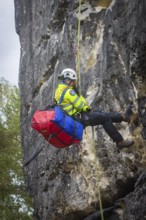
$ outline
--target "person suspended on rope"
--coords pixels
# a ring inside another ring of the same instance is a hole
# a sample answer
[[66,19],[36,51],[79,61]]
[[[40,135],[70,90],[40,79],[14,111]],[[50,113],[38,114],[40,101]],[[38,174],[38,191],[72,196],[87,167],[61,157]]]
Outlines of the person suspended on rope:
[[57,104],[58,103],[63,92],[67,87],[68,89],[65,94],[63,100],[61,104],[61,109],[69,115],[82,123],[84,127],[88,126],[92,126],[103,125],[103,127],[106,132],[116,145],[119,150],[125,148],[123,147],[128,147],[134,144],[134,140],[124,140],[122,136],[114,125],[113,123],[119,123],[123,121],[128,122],[129,120],[128,109],[123,113],[115,112],[111,112],[107,113],[107,112],[96,111],[92,110],[91,106],[87,103],[86,99],[81,95],[79,93],[76,87],[77,76],[76,72],[73,69],[69,68],[65,68],[58,76],[59,82],[57,87],[55,91],[55,95],[54,98]]

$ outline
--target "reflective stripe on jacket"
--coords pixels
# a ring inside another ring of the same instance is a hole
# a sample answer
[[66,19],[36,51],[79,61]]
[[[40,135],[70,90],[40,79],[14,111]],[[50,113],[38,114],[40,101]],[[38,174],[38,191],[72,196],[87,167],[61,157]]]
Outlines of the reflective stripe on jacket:
[[76,92],[71,87],[67,85],[62,83],[63,84],[58,84],[58,86],[55,92],[55,97],[54,97],[57,103],[59,103],[60,98],[64,89],[68,88],[68,89],[65,94],[63,100],[61,104],[63,110],[67,112],[69,115],[73,115],[83,111],[84,112],[86,112],[87,109],[90,108],[88,104],[87,103],[86,99],[82,96],[78,96]]

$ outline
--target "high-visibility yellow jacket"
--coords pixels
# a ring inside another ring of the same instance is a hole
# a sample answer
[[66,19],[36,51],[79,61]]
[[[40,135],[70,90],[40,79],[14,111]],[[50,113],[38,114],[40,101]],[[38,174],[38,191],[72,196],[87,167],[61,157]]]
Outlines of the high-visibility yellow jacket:
[[67,85],[68,84],[61,83],[63,84],[58,84],[58,86],[55,92],[55,96],[54,98],[58,104],[61,97],[63,91],[67,88],[69,88],[68,89],[65,94],[63,100],[61,104],[62,109],[68,113],[70,115],[74,115],[81,112],[86,112],[86,110],[90,108],[86,100],[83,96],[78,96],[76,92],[74,91],[72,87]]

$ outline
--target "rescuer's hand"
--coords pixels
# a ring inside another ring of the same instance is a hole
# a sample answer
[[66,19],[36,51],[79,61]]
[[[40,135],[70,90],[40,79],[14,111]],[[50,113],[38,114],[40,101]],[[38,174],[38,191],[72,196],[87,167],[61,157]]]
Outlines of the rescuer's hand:
[[87,114],[88,113],[92,111],[92,109],[89,105],[86,109]]

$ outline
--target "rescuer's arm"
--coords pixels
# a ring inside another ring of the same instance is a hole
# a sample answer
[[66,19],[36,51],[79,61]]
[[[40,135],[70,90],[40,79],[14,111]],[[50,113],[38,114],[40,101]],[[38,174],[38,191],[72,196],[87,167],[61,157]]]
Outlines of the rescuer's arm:
[[70,89],[68,92],[67,90],[66,97],[69,101],[74,107],[75,108],[80,112],[83,111],[83,112],[87,112],[91,111],[91,109],[90,104],[89,106],[86,100],[83,96],[78,96],[76,92],[75,93],[74,89]]

